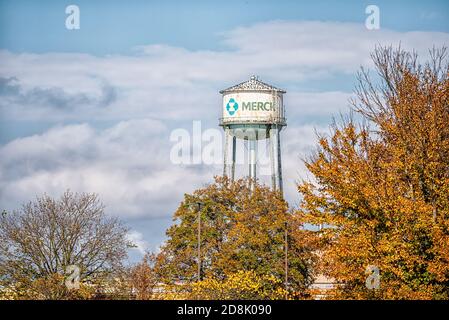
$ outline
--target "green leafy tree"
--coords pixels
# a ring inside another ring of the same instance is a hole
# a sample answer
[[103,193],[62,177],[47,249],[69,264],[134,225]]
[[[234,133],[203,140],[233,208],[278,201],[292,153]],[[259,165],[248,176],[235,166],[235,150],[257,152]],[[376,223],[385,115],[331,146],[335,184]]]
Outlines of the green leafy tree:
[[198,212],[201,226],[200,242],[201,254],[201,279],[205,277],[223,281],[230,274],[241,271],[252,271],[261,276],[273,276],[283,284],[285,275],[285,232],[287,228],[288,260],[288,280],[290,291],[303,292],[311,281],[310,266],[313,257],[307,248],[299,246],[297,239],[303,231],[299,228],[294,215],[288,212],[288,205],[278,193],[265,186],[254,183],[254,189],[249,188],[251,181],[243,179],[233,182],[224,177],[217,177],[214,183],[185,196],[183,201],[174,215],[175,224],[167,230],[168,239],[162,250],[159,261],[159,266],[162,277],[169,282],[197,282]]

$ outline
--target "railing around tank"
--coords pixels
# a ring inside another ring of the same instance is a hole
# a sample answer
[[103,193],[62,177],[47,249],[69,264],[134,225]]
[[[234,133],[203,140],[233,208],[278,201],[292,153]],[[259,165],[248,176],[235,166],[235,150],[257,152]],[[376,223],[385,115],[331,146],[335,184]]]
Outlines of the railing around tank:
[[219,125],[221,126],[231,124],[274,124],[286,126],[286,118],[284,117],[262,117],[258,118],[254,117],[223,117],[219,118]]

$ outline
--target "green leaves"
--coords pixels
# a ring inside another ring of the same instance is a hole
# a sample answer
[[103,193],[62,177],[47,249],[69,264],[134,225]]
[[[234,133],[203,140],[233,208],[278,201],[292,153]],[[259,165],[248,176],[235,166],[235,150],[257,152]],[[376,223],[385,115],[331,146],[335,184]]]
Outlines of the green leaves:
[[[182,280],[196,281],[197,263],[197,240],[198,208],[200,208],[201,233],[200,237],[202,274],[211,279],[226,279],[227,275],[242,271],[250,271],[262,276],[273,276],[282,284],[285,274],[285,247],[284,236],[287,221],[288,228],[289,264],[293,271],[288,275],[292,290],[303,292],[311,280],[310,271],[310,250],[301,246],[298,240],[300,230],[294,216],[288,212],[288,205],[278,193],[265,186],[257,184],[251,192],[249,181],[245,179],[232,182],[225,177],[216,177],[215,182],[202,189],[196,191],[190,195],[186,194],[184,200],[174,214],[177,223],[169,228],[167,232],[168,239],[160,254],[165,257],[160,266],[163,273],[169,281],[174,282]],[[202,203],[200,207],[191,204]]]

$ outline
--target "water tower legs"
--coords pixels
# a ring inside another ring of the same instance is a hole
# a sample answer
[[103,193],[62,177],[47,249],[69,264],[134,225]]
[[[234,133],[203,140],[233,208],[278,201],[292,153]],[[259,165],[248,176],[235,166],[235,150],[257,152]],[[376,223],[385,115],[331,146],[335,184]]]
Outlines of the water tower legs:
[[[235,175],[236,153],[236,138],[235,136],[231,136],[229,127],[225,127],[225,140],[223,154],[224,167],[223,168],[223,176],[230,176],[232,182],[233,180],[234,182]],[[231,165],[228,164],[229,141],[229,140],[231,137],[232,139],[232,146],[231,161]]]
[[278,180],[277,178],[278,184],[278,189],[282,195],[283,193],[283,189],[282,170],[281,153],[280,134],[280,129],[276,129],[277,137],[277,168]]
[[254,181],[256,178],[256,160],[257,150],[256,148],[257,140],[248,140],[249,160],[249,177]]
[[232,157],[231,174],[231,179],[233,182],[235,177],[235,173],[236,155],[236,140],[237,140],[236,136],[233,136],[232,139]]
[[276,168],[274,158],[275,160],[275,147],[274,145],[272,135],[273,137],[273,132],[271,128],[269,129],[268,140],[268,144],[270,161],[271,169],[271,177],[272,189],[275,190],[276,190],[276,176],[275,172]]
[[269,131],[270,149],[270,155],[272,178],[272,186],[273,190],[279,190],[282,194],[283,190],[282,174],[281,157],[280,134],[280,129],[276,126],[272,126]]
[[225,134],[224,139],[225,139],[224,143],[223,154],[223,176],[228,176],[228,164],[227,166],[228,160],[228,146],[230,134],[229,133],[229,128],[227,127],[225,127]]
[[[272,125],[269,129],[269,137],[268,137],[270,161],[271,165],[271,181],[273,190],[277,190],[283,193],[282,169],[281,160],[280,128],[276,125]],[[228,176],[232,182],[235,178],[236,156],[236,151],[237,140],[236,136],[232,135],[229,127],[224,127],[225,137],[223,153],[223,159],[224,163],[223,172],[223,176]],[[257,142],[259,141],[252,136],[246,141],[248,148],[248,163],[249,177],[254,180],[257,178],[256,166],[257,154]],[[230,149],[230,139],[232,139],[232,146]],[[229,159],[229,154],[231,151],[231,159]]]

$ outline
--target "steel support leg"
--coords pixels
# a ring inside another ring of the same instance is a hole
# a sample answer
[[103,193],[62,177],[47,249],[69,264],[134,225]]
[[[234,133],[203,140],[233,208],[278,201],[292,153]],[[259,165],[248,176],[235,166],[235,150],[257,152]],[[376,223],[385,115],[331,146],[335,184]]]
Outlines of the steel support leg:
[[223,153],[223,176],[227,176],[228,174],[228,170],[227,166],[228,160],[228,152],[229,134],[229,128],[227,127],[225,127],[225,139]]

